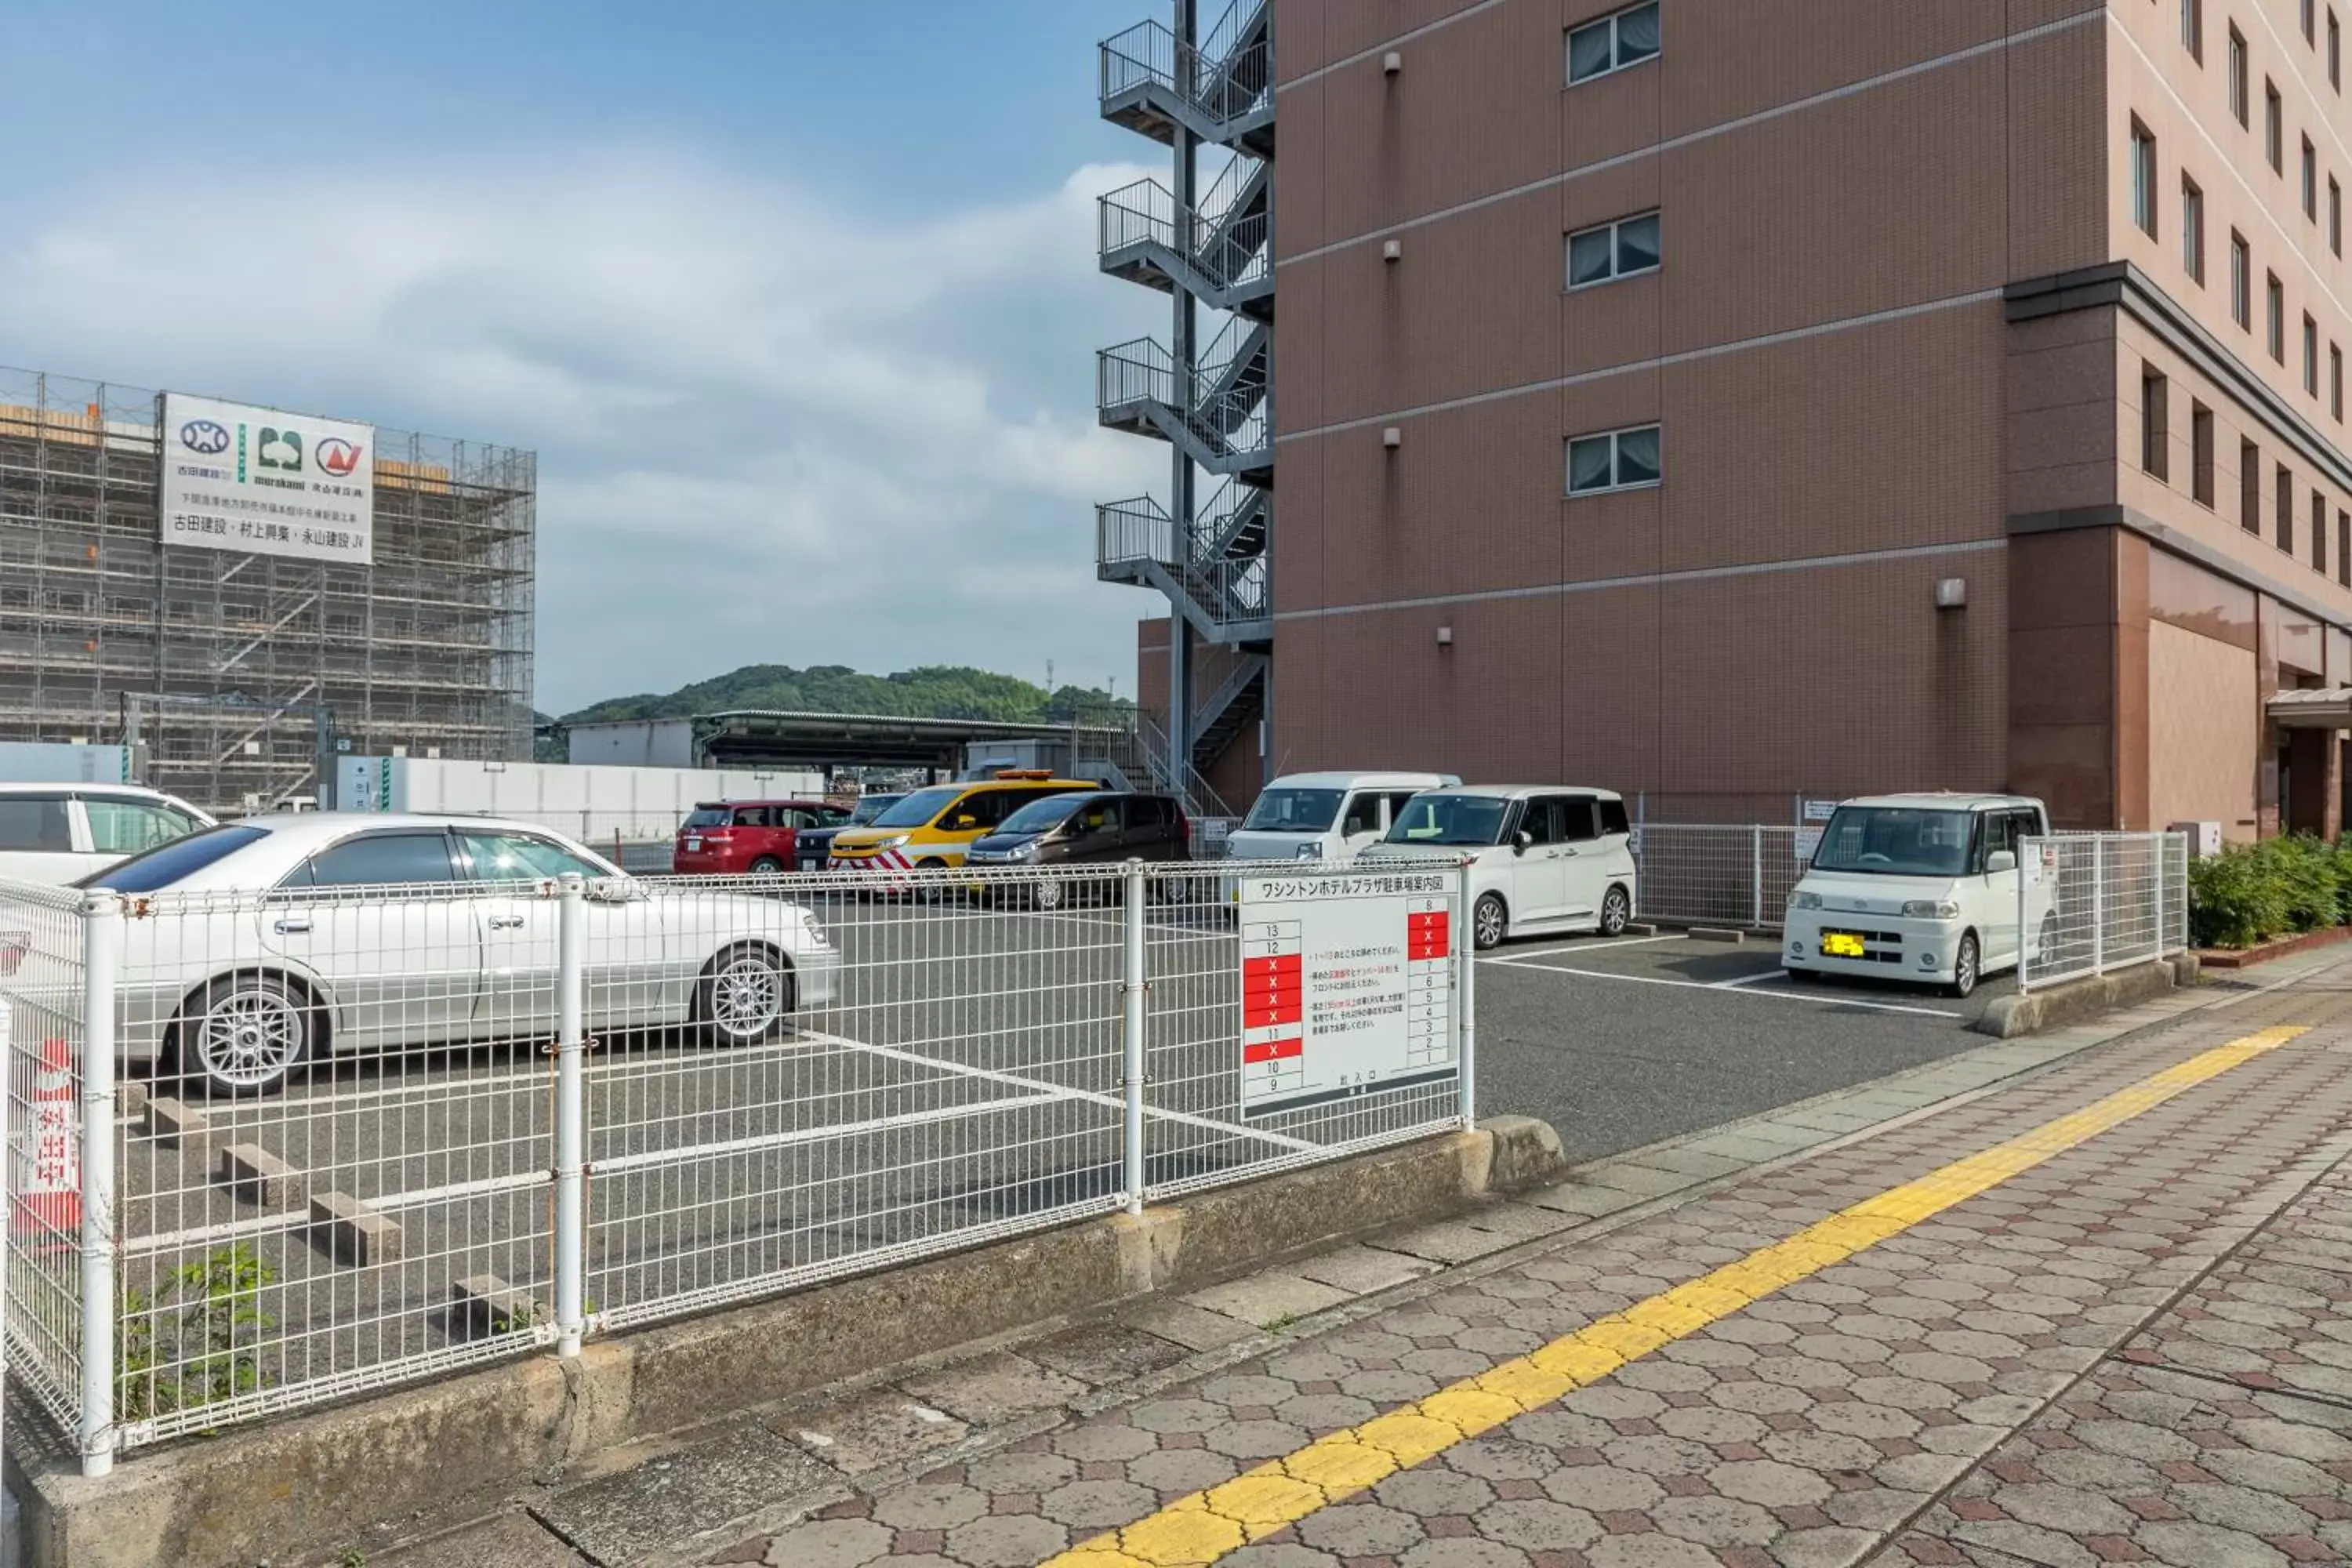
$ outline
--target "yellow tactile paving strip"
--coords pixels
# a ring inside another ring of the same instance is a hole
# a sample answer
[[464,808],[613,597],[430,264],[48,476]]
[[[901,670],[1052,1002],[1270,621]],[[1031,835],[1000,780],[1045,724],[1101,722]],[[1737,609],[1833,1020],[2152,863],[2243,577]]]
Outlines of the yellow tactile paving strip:
[[1133,1524],[1088,1541],[1048,1560],[1043,1568],[1201,1568],[1446,1450],[1607,1376],[1623,1365],[1861,1252],[2307,1032],[2305,1025],[2270,1027],[2206,1051],[2018,1136],[1859,1203],[1790,1237],[1371,1421],[1326,1436],[1206,1490],[1186,1496]]

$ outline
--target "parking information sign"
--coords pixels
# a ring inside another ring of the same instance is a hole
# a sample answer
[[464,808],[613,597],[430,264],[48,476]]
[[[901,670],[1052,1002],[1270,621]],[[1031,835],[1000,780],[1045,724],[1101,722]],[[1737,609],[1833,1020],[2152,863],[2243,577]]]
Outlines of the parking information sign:
[[163,543],[367,565],[372,560],[374,426],[166,393],[163,440],[161,516]]
[[1339,872],[1243,878],[1239,888],[1244,1016],[1242,1105],[1245,1115],[1261,1116],[1454,1077],[1457,1069],[1452,974],[1451,905],[1458,877],[1451,870],[1433,873],[1360,874]]

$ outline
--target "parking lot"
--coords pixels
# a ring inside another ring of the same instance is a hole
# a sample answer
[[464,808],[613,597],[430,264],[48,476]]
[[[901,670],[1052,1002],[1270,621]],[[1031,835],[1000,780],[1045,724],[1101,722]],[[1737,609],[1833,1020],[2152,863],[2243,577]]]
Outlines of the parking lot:
[[[1117,1205],[1121,1200],[1121,910],[1114,903],[1044,910],[846,893],[801,887],[843,957],[841,994],[770,1042],[720,1047],[683,1028],[604,1032],[587,1061],[589,1310],[610,1327]],[[551,1267],[548,1233],[555,1141],[551,1067],[541,1038],[336,1059],[269,1097],[188,1102],[209,1124],[191,1137],[142,1115],[122,1124],[124,1282],[173,1330],[174,1277],[248,1248],[264,1276],[255,1365],[262,1387],[337,1386],[385,1362],[494,1353],[512,1333],[545,1331]],[[1580,1160],[1715,1125],[1916,1066],[1982,1043],[1967,1025],[2008,983],[1990,983],[1964,1003],[1920,987],[1788,982],[1769,942],[1737,946],[1665,936],[1514,942],[1476,963],[1478,1110],[1543,1118]],[[1147,1173],[1160,1192],[1444,1122],[1455,1107],[1451,1085],[1423,1086],[1318,1110],[1251,1120],[1239,1105],[1237,930],[1220,900],[1154,902],[1147,914]],[[308,1201],[331,1192],[362,1203],[397,1225],[393,1252],[354,1258],[314,1222]],[[196,1346],[160,1346],[158,1383],[125,1413],[184,1429],[172,1406],[221,1396],[174,1373],[174,1356],[215,1377]],[[278,1190],[227,1180],[220,1160],[232,1143],[282,1159],[301,1184]],[[459,1300],[460,1282],[511,1292],[485,1309]],[[522,1010],[552,1024],[552,988]]]
[[1751,1115],[1937,1059],[1986,1043],[1969,1026],[1995,998],[2015,989],[2011,974],[1986,981],[1964,1002],[1928,987],[1874,982],[1792,983],[1780,971],[1776,944],[1752,936],[1740,945],[1664,935],[1510,942],[1480,959],[1476,981],[1478,1095],[1483,1113],[1518,1112],[1548,1121],[1559,1131],[1572,1158],[1595,1157]]

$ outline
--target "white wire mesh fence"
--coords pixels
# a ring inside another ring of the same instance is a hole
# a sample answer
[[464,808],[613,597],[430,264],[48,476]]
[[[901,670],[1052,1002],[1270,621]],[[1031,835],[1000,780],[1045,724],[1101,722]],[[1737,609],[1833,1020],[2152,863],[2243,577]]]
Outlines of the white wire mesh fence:
[[2019,878],[2020,987],[2026,990],[2139,963],[2187,949],[2189,927],[2188,838],[2181,833],[2095,833],[2024,838],[2021,841]]
[[[1459,1126],[1469,1116],[1470,1004],[1459,868],[1376,878],[1235,863],[652,879],[616,878],[549,838],[455,820],[405,850],[404,882],[343,882],[323,854],[269,892],[97,897],[0,885],[0,992],[8,1001],[13,1206],[5,1315],[11,1363],[100,1471],[115,1450],[537,1347],[782,1289]],[[1412,1064],[1276,1094],[1298,1070],[1298,1035],[1324,1016],[1410,1022]],[[1340,932],[1266,945],[1274,877],[1291,918]],[[54,1103],[79,1145],[25,1140]],[[119,1117],[112,1058],[131,1075]]]
[[1766,930],[1779,928],[1790,894],[1806,868],[1811,842],[1794,826],[1644,823],[1635,830],[1633,846],[1639,871],[1636,912],[1641,919],[1683,924]]

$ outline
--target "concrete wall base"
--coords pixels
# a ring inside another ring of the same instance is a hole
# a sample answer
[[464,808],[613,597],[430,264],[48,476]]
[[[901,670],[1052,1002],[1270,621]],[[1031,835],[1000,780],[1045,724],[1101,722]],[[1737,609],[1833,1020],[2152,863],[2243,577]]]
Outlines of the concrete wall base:
[[11,1445],[9,1479],[24,1500],[25,1568],[242,1568],[257,1561],[297,1562],[380,1521],[509,1493],[618,1443],[683,1428],[965,1343],[1158,1291],[1195,1289],[1351,1235],[1445,1216],[1484,1197],[1556,1179],[1567,1165],[1557,1133],[1538,1121],[1502,1116],[1476,1128],[1181,1199],[1133,1216],[1113,1215],[588,1343],[576,1362],[540,1354],[315,1412],[128,1455],[107,1478],[86,1479],[61,1446]]
[[2198,970],[2195,954],[2184,954],[1995,999],[1974,1024],[1975,1030],[2004,1039],[2084,1021],[2115,1008],[2132,1005],[2184,984],[2194,984]]

